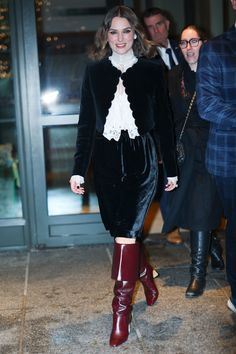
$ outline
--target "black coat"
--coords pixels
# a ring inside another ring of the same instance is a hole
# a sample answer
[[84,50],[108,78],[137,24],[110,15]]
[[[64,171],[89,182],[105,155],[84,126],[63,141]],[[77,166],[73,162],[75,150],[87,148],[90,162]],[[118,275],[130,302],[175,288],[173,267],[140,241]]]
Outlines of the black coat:
[[[182,139],[184,145],[186,157],[184,164],[179,167],[179,187],[168,195],[168,207],[167,216],[164,221],[163,232],[167,232],[177,226],[195,231],[207,231],[216,228],[219,224],[222,211],[218,194],[213,178],[207,171],[205,165],[205,154],[208,136],[209,126],[207,122],[200,119],[195,100]],[[195,90],[195,72],[191,71],[188,64],[186,62],[184,65],[173,68],[169,73],[169,90],[175,125],[176,137],[178,137],[182,128],[191,98]]]
[[86,70],[82,87],[82,92],[81,105],[76,146],[75,163],[73,173],[83,176],[85,175],[89,164],[97,132],[102,135],[107,115],[116,91],[120,76],[124,85],[139,134],[142,135],[148,132],[157,132],[159,137],[163,158],[168,177],[177,175],[177,171],[175,161],[174,134],[172,121],[168,98],[166,81],[163,66],[154,64],[151,60],[141,59],[124,73],[114,67],[108,58],[106,58],[100,61],[89,64]]

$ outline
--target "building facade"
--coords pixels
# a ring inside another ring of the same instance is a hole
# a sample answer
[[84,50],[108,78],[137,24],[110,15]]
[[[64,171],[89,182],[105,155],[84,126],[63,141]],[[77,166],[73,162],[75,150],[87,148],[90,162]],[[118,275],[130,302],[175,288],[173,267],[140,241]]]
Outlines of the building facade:
[[144,1],[66,0],[0,0],[0,201],[0,249],[57,247],[106,242],[110,241],[102,224],[94,188],[92,170],[89,170],[86,180],[87,194],[82,198],[71,194],[68,182],[72,167],[77,123],[79,115],[81,81],[87,61],[86,48],[92,42],[94,34],[108,8],[118,4],[124,4],[131,7],[139,14],[147,7],[158,6],[168,10],[174,18],[177,34],[185,24],[194,23],[202,26],[216,36],[233,23],[233,15],[226,0],[182,0]]

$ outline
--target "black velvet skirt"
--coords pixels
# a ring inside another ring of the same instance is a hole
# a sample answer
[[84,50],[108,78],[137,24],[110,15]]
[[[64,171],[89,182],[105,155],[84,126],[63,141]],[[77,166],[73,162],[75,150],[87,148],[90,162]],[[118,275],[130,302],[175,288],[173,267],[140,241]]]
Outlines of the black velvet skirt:
[[155,194],[157,182],[157,160],[155,143],[150,133],[130,139],[128,133],[123,131],[118,142],[114,140],[109,141],[101,135],[96,138],[93,157],[94,181],[100,209],[101,217],[105,227],[110,233],[112,237],[118,237],[137,238],[141,237],[143,227],[146,214]]

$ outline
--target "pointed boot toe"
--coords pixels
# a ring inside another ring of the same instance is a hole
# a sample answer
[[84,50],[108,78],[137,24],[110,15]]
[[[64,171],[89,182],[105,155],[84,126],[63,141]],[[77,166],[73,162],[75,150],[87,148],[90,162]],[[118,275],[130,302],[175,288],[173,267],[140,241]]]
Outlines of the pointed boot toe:
[[113,326],[110,338],[110,342],[109,343],[111,347],[117,347],[127,341],[130,332],[131,322],[132,317],[131,314],[129,316],[125,315],[114,315],[113,318]]
[[193,277],[190,282],[190,283],[187,288],[185,295],[186,298],[190,298],[197,297],[203,294],[205,287],[205,279],[199,278],[197,278]]

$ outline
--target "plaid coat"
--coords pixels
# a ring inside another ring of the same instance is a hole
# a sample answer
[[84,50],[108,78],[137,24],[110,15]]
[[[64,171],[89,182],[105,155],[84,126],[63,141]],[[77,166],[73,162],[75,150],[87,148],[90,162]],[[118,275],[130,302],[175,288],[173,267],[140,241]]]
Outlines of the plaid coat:
[[208,171],[213,175],[225,177],[236,177],[236,30],[235,26],[228,31],[204,44],[201,50],[198,66],[197,75],[197,98],[198,110],[201,118],[210,122],[210,129],[206,154],[206,163]]

